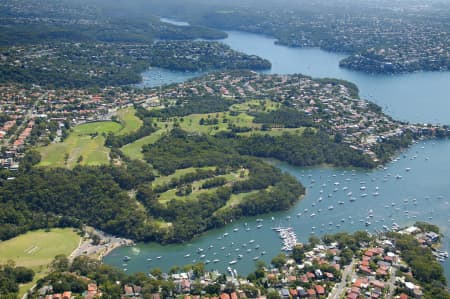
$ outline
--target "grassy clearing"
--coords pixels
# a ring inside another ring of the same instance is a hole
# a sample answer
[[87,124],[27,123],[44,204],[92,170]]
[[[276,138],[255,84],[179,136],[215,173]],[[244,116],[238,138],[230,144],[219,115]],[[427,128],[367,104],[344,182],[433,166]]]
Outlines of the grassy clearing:
[[[230,114],[230,112],[219,112],[221,113],[199,114],[194,114],[184,117],[183,122],[180,122],[180,127],[184,130],[190,132],[197,132],[214,135],[215,133],[223,131],[227,131],[230,124],[240,127],[247,127],[257,129],[261,128],[261,124],[253,124],[253,117],[245,113],[241,113],[235,116]],[[205,120],[210,120],[217,119],[217,124],[205,125],[199,125],[202,118]]]
[[42,158],[39,166],[62,167],[72,168],[78,164],[78,159],[82,156],[82,160],[79,164],[84,165],[99,165],[109,163],[109,149],[104,146],[105,139],[102,135],[103,133],[108,134],[109,132],[116,133],[122,128],[120,124],[113,122],[95,122],[76,126],[64,142],[60,143],[55,143],[48,146],[39,148]]
[[81,135],[85,135],[98,133],[100,136],[103,132],[104,133],[108,134],[110,132],[115,133],[119,131],[122,127],[121,125],[115,122],[109,121],[106,121],[102,122],[95,122],[83,124],[77,126],[73,128],[73,133],[75,133]]
[[243,113],[252,111],[255,112],[268,112],[272,111],[277,110],[281,107],[281,104],[270,100],[252,100],[237,104],[231,106],[230,110],[239,112],[243,112]]
[[[162,203],[166,203],[172,199],[181,200],[192,200],[197,198],[201,194],[214,193],[219,187],[212,188],[208,189],[203,189],[201,188],[204,182],[212,178],[208,178],[192,182],[192,193],[186,196],[180,196],[176,195],[177,189],[172,189],[160,194],[159,195],[158,200]],[[237,172],[233,172],[223,175],[216,176],[216,178],[224,178],[228,184],[241,180],[247,179],[249,173],[248,169],[243,171],[243,176],[240,175],[241,171]],[[183,172],[179,170],[173,175],[168,177],[160,178],[158,184],[163,184],[168,182],[174,177],[180,176],[187,173],[192,172],[196,169],[192,168],[187,168],[191,170],[189,171]],[[213,170],[213,167],[209,168]]]
[[134,142],[126,145],[121,148],[121,151],[128,157],[132,159],[143,159],[142,148],[145,145],[154,143],[161,138],[162,135],[169,132],[170,128],[166,129],[161,129],[151,134],[150,135],[137,140]]
[[186,196],[180,196],[176,195],[176,189],[172,189],[166,192],[159,194],[158,201],[161,203],[167,203],[171,200],[173,199],[178,200],[183,200],[187,201],[196,199],[199,195],[204,194],[211,194],[215,192],[218,188],[219,187],[214,187],[216,188],[204,189],[196,189],[190,194]]
[[42,230],[35,231],[27,233],[6,241],[0,242],[0,264],[4,264],[10,260],[14,261],[17,266],[22,266],[30,268],[34,270],[36,274],[33,282],[26,284],[20,286],[19,298],[33,285],[41,278],[45,276],[48,272],[48,266],[57,255],[63,254],[67,256],[71,254],[77,247],[81,238],[73,229],[67,228],[65,229],[52,229],[49,233]]
[[[172,120],[164,122],[153,119],[157,126],[161,129],[148,136],[126,145],[121,148],[122,152],[128,157],[134,159],[143,159],[142,146],[146,144],[150,144],[155,142],[165,133],[169,132],[173,127],[173,119],[177,119],[180,128],[188,132],[193,132],[213,135],[219,132],[228,131],[230,124],[239,127],[247,127],[253,130],[242,135],[249,135],[254,132],[261,132],[261,124],[253,123],[253,117],[246,113],[251,112],[271,111],[279,109],[280,104],[276,102],[268,100],[252,100],[244,103],[236,104],[230,107],[230,111],[216,113],[202,114],[194,114],[183,117],[174,117]],[[266,133],[275,136],[281,135],[285,131],[290,132],[295,130],[292,129],[274,129]],[[133,108],[121,110],[122,114],[129,117],[135,117]],[[217,124],[205,125],[207,124],[199,125],[202,118],[207,121],[217,119]]]
[[255,191],[246,192],[246,193],[233,194],[230,199],[226,204],[226,205],[219,209],[218,212],[219,212],[222,210],[229,209],[227,208],[232,208],[241,203],[245,196],[253,194],[255,194],[260,191],[259,190],[255,190]]
[[253,134],[258,134],[263,135],[267,134],[271,136],[280,136],[285,133],[287,133],[297,135],[301,135],[305,129],[305,127],[301,127],[303,128],[273,128],[269,131],[264,131],[258,130],[247,132],[242,133],[238,133],[238,135],[246,136],[250,136]]
[[154,180],[152,185],[154,186],[163,185],[169,182],[171,179],[176,178],[176,179],[185,174],[194,172],[198,169],[207,170],[211,170],[216,168],[214,167],[207,167],[199,168],[189,167],[191,168],[180,169],[176,170],[175,173],[168,176],[162,176],[158,177]]
[[171,222],[167,222],[160,220],[153,220],[152,222],[153,224],[158,226],[160,228],[168,228],[172,226],[173,224]]
[[64,229],[52,229],[49,233],[42,230],[32,231],[9,240],[0,242],[0,263],[3,264],[10,260],[16,261],[16,265],[33,268],[35,270],[41,266],[48,265],[56,255],[61,254],[70,255],[77,247],[81,237],[71,228],[66,228]]
[[[285,132],[296,134],[301,134],[305,128],[274,128],[270,131],[261,131],[261,124],[253,123],[253,117],[243,112],[237,115],[230,115],[230,112],[218,112],[220,113],[200,114],[194,114],[183,117],[183,121],[179,121],[180,128],[188,132],[194,132],[213,135],[219,132],[225,131],[229,131],[229,124],[232,124],[238,127],[247,127],[252,129],[252,131],[244,133],[237,133],[245,136],[249,136],[252,134],[268,134],[274,136],[279,136]],[[156,142],[164,134],[169,132],[173,127],[173,122],[162,122],[154,119],[155,122],[160,129],[150,135],[140,139],[132,143],[126,145],[121,148],[122,152],[128,157],[134,159],[143,159],[142,146]],[[209,125],[199,125],[202,118],[205,120],[217,119],[218,123]],[[242,104],[237,104],[244,110],[248,108],[243,108],[247,103]],[[273,101],[272,105],[279,105]],[[227,122],[223,122],[225,118]]]
[[142,120],[140,119],[135,115],[136,111],[133,107],[129,107],[129,108],[122,109],[117,112],[117,116],[119,121],[122,125],[122,129],[116,134],[120,135],[124,135],[127,134],[132,133],[138,130],[143,124]]

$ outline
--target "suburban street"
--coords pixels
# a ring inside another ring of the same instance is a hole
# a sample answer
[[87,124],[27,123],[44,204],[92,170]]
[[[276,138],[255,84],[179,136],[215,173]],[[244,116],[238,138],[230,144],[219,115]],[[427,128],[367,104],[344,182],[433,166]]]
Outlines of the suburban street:
[[355,260],[353,259],[350,265],[349,265],[344,269],[340,283],[336,284],[336,285],[332,290],[327,298],[330,299],[336,299],[340,298],[346,287],[347,283],[347,278],[352,276],[354,264],[355,264]]

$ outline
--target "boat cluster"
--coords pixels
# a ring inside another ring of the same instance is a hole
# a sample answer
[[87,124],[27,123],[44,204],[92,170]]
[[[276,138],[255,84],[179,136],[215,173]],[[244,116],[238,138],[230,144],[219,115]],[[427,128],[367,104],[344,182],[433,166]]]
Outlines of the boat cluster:
[[298,244],[297,239],[296,233],[294,231],[292,227],[285,227],[287,228],[279,227],[275,227],[272,229],[278,232],[280,237],[283,241],[282,250],[285,251],[292,251],[294,247]]
[[448,257],[449,256],[447,251],[444,251],[436,249],[437,250],[433,250],[433,255],[436,259],[436,260],[440,262],[444,262]]

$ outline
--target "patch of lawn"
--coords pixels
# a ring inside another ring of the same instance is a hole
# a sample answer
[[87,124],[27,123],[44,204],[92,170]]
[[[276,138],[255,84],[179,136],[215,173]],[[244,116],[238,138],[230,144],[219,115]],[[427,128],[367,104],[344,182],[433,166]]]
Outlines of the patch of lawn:
[[[219,112],[221,113],[201,114],[194,114],[184,117],[182,122],[180,122],[180,127],[184,130],[190,132],[196,132],[213,135],[218,132],[225,131],[229,131],[229,125],[234,125],[238,127],[247,127],[257,129],[262,125],[253,123],[253,117],[245,113],[241,113],[237,115],[232,115],[228,112]],[[205,121],[217,119],[217,124],[203,125],[200,124],[201,119],[204,119]]]
[[262,135],[267,134],[271,136],[280,136],[285,133],[293,134],[297,135],[301,135],[305,129],[304,127],[300,128],[272,128],[272,129],[268,131],[256,130],[242,133],[238,133],[238,135],[247,136],[249,136],[253,134],[260,134]]
[[120,148],[123,153],[128,157],[132,159],[143,159],[142,148],[145,145],[154,143],[161,138],[161,136],[165,133],[169,132],[170,129],[161,129],[151,134],[150,135],[137,140]]
[[85,165],[94,165],[109,164],[109,154],[110,150],[104,146],[105,139],[102,135],[103,133],[107,134],[110,132],[118,132],[121,128],[120,124],[113,122],[95,122],[76,126],[64,142],[51,144],[45,147],[38,148],[42,158],[38,166],[61,167],[65,167],[72,168],[78,164]]
[[256,190],[252,191],[243,193],[233,194],[230,199],[224,207],[224,208],[228,207],[232,207],[237,205],[242,202],[242,201],[244,198],[245,197],[252,194],[255,194],[261,190]]
[[29,232],[6,241],[0,242],[0,264],[4,264],[10,260],[14,261],[17,266],[22,266],[33,269],[36,274],[33,282],[27,284],[21,285],[19,293],[19,298],[33,285],[41,278],[45,276],[48,272],[48,267],[53,260],[55,256],[62,254],[68,256],[78,247],[81,238],[73,229],[69,228],[63,229],[53,229],[48,232],[40,230]]
[[[158,200],[162,203],[166,203],[172,199],[181,200],[192,200],[197,198],[200,194],[209,193],[213,193],[220,187],[216,187],[207,189],[202,189],[202,184],[213,178],[207,178],[190,183],[192,186],[192,193],[186,196],[180,196],[176,195],[177,189],[175,188],[159,194]],[[238,172],[233,172],[222,175],[215,176],[215,178],[223,178],[227,181],[225,185],[241,180],[247,179],[250,172],[246,169]],[[167,177],[159,178],[158,184],[164,184],[170,181],[172,178],[181,176],[181,175],[195,171],[195,168],[186,168],[188,169],[179,170],[173,175]],[[202,168],[205,169],[214,169],[214,167],[210,167],[208,168]],[[243,176],[239,175],[242,171]]]
[[77,126],[73,128],[73,133],[78,134],[85,135],[97,133],[100,135],[103,133],[110,133],[108,132],[116,133],[121,130],[122,126],[119,124],[115,122],[109,121],[103,121],[101,122],[95,122],[82,124]]
[[231,106],[230,110],[240,112],[246,113],[247,112],[268,112],[276,110],[280,108],[282,104],[269,100],[250,100],[243,103],[236,104],[232,106]]
[[135,115],[136,111],[133,107],[129,107],[129,108],[122,109],[117,112],[117,115],[118,119],[122,125],[122,129],[116,134],[120,135],[123,135],[135,132],[136,131],[143,125],[143,121]]
[[207,170],[215,169],[215,167],[207,167],[199,168],[189,167],[191,168],[180,169],[176,170],[175,173],[168,176],[162,176],[158,177],[154,180],[152,185],[154,186],[163,185],[167,183],[172,179],[174,178],[178,178],[183,175],[194,172],[198,169]]

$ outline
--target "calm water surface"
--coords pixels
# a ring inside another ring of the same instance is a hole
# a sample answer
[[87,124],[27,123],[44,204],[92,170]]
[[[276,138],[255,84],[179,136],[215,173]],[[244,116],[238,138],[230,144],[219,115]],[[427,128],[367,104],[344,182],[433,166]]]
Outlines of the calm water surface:
[[[173,266],[209,260],[208,269],[218,269],[224,271],[232,260],[239,260],[234,266],[241,275],[252,271],[255,258],[269,262],[272,257],[280,252],[281,246],[280,238],[270,227],[282,225],[293,226],[300,241],[306,241],[309,236],[342,231],[368,230],[372,232],[383,229],[383,225],[390,227],[394,223],[405,225],[420,220],[428,221],[439,225],[443,233],[448,236],[450,212],[450,186],[448,178],[450,171],[450,140],[420,142],[398,156],[398,160],[386,166],[386,169],[369,171],[317,167],[311,168],[300,168],[277,162],[273,163],[298,178],[307,188],[307,196],[289,211],[260,216],[263,226],[258,228],[256,218],[247,218],[236,221],[224,228],[211,231],[186,244],[162,246],[157,244],[145,244],[117,249],[104,259],[105,263],[126,269],[130,272],[145,271],[155,267],[168,270]],[[378,103],[388,113],[396,118],[413,122],[450,123],[450,72],[440,73],[420,73],[392,76],[371,75],[339,69],[338,61],[346,56],[315,49],[294,49],[276,45],[273,39],[258,35],[229,31],[229,37],[223,41],[234,49],[269,59],[273,65],[271,73],[301,73],[315,77],[334,77],[348,80],[357,84],[363,97]],[[144,85],[151,86],[183,81],[198,74],[174,72],[157,69],[152,69],[144,74]],[[450,247],[450,238],[446,237],[443,243],[445,251]],[[447,279],[450,275],[450,263],[444,262]],[[127,254],[132,259],[125,264],[121,259]],[[198,248],[204,249],[202,253],[198,254]],[[370,222],[369,227],[364,224]],[[243,257],[238,259],[240,253]]]
[[245,53],[258,55],[272,62],[271,73],[289,74],[294,73],[301,73],[315,77],[328,77],[344,79],[355,83],[359,86],[361,96],[378,104],[388,113],[395,118],[412,122],[450,123],[450,72],[422,72],[400,75],[373,75],[347,70],[339,67],[339,61],[347,55],[328,52],[316,48],[298,49],[275,45],[275,39],[270,38],[260,35],[238,32],[228,32],[229,37],[222,41],[234,49]]

